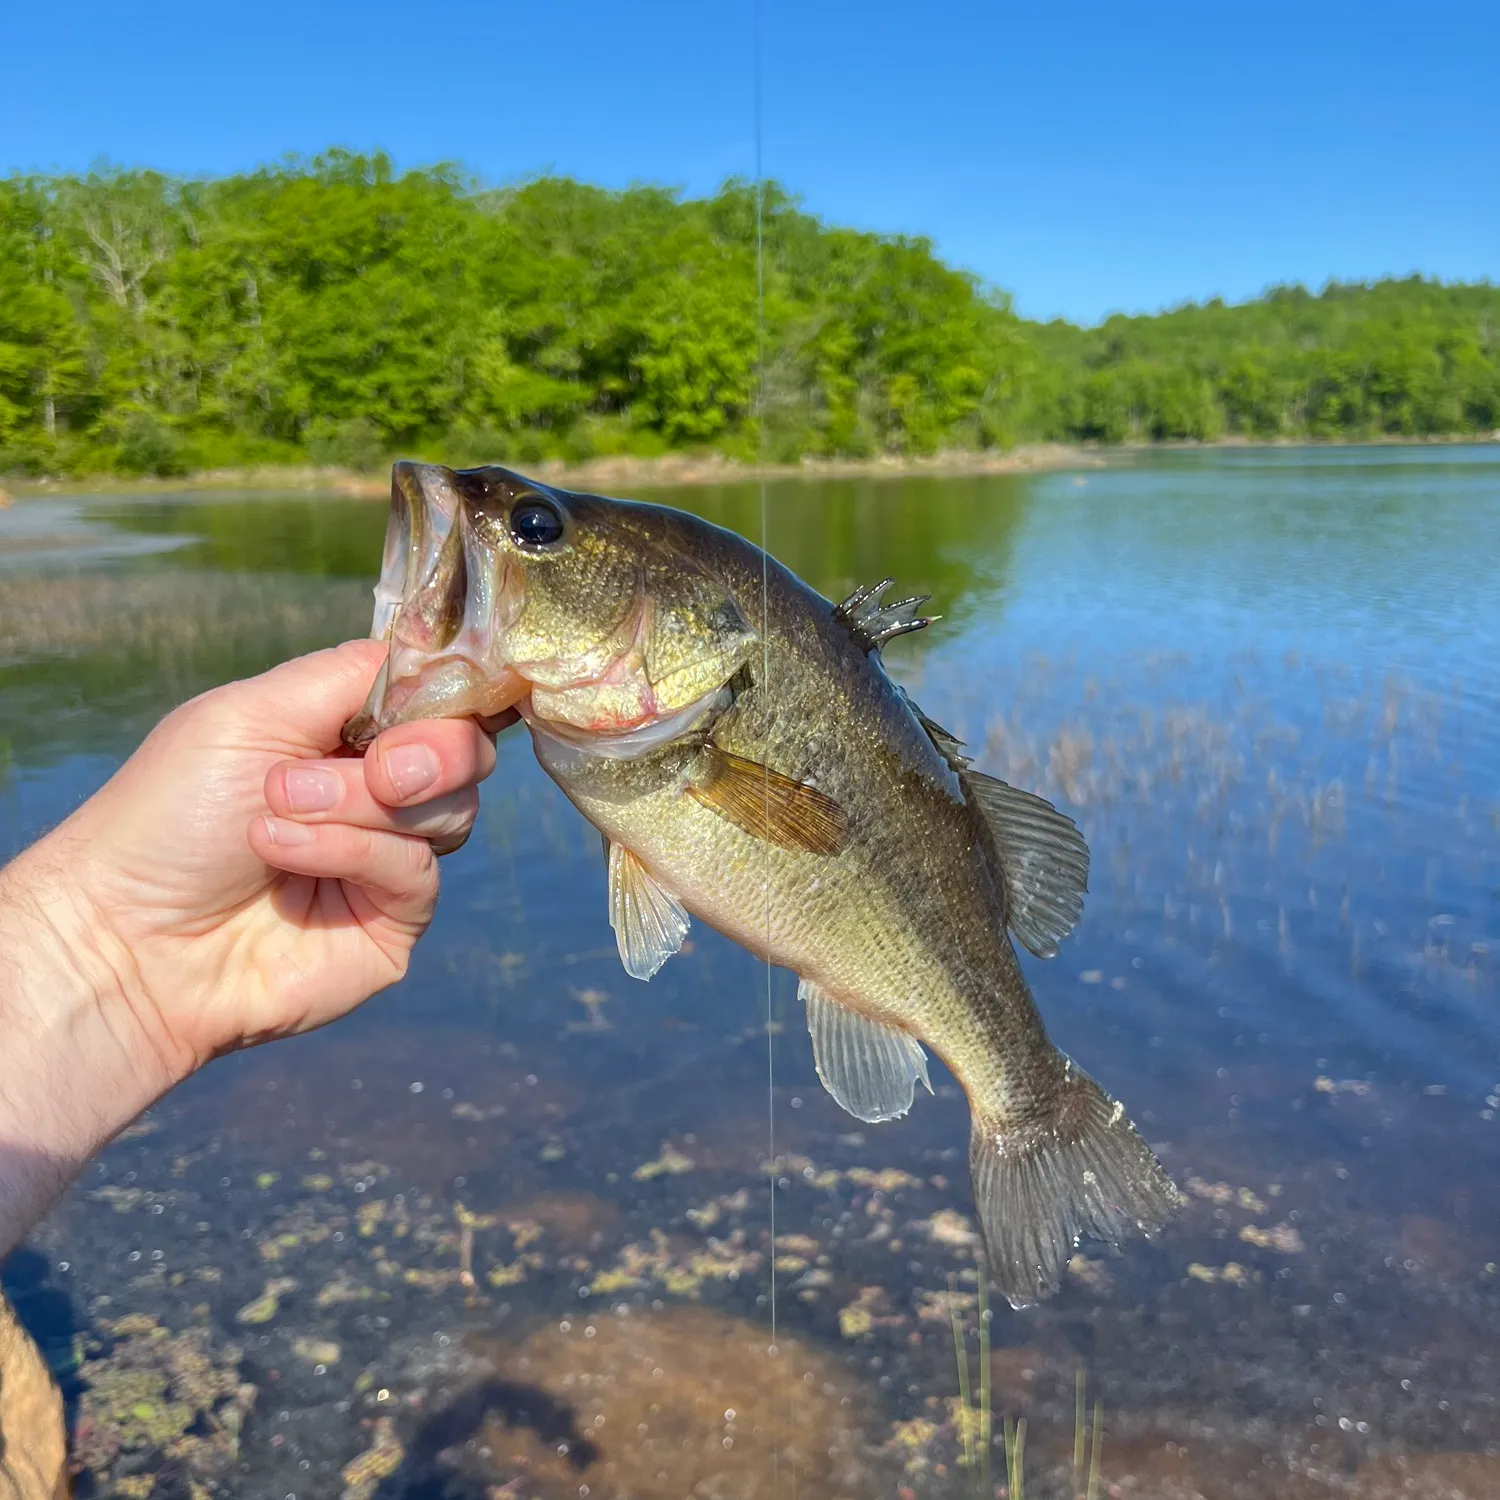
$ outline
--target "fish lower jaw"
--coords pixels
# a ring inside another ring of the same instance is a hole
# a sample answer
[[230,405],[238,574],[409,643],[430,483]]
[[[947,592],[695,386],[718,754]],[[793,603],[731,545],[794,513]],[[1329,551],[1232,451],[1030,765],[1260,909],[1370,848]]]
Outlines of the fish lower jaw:
[[409,648],[404,653],[394,648],[372,687],[364,709],[344,727],[343,740],[355,748],[365,749],[378,733],[402,723],[435,718],[496,717],[513,707],[530,691],[530,684],[509,670],[489,674],[465,657],[448,654],[430,657],[415,657]]

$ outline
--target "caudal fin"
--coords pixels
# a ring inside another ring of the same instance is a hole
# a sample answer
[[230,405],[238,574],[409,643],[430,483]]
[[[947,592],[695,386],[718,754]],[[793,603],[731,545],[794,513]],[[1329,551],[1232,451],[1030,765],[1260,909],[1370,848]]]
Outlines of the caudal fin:
[[1033,1121],[1020,1131],[997,1117],[988,1117],[975,1099],[969,1163],[991,1278],[1014,1308],[1031,1305],[1056,1290],[1063,1270],[1082,1234],[1115,1243],[1130,1233],[1154,1234],[1177,1204],[1177,1191],[1124,1112],[1093,1080],[1070,1063],[1056,1118],[1041,1127]]

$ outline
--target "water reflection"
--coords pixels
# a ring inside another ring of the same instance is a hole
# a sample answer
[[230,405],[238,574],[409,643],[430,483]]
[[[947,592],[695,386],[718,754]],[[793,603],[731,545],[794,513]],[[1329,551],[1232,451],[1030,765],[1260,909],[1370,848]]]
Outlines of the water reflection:
[[[836,597],[898,565],[902,575],[962,609],[976,565],[1002,566],[1025,511],[1029,482],[1017,476],[983,478],[772,482],[764,488],[751,482],[637,493],[636,498],[680,506],[758,541],[764,536],[771,552],[823,593]],[[96,502],[85,510],[90,520],[174,544],[172,561],[179,566],[225,572],[300,573],[368,581],[378,569],[386,510],[379,500],[320,497],[314,504],[302,497],[205,494],[146,500]]]
[[[1500,1161],[1499,607],[1482,574],[1500,546],[1495,450],[1187,454],[1122,469],[1025,479],[772,485],[766,499],[771,548],[830,596],[884,574],[932,591],[944,623],[890,650],[892,666],[929,711],[965,736],[986,768],[1057,799],[1082,819],[1095,856],[1086,919],[1057,961],[1029,968],[1057,1039],[1129,1103],[1186,1193],[1185,1209],[1159,1242],[1113,1258],[1086,1246],[1056,1302],[989,1324],[996,1412],[1027,1416],[1029,1486],[1071,1494],[1077,1372],[1105,1403],[1104,1481],[1128,1495],[1490,1494],[1496,1489],[1499,1206],[1491,1189]],[[792,1418],[692,1415],[671,1436],[670,1486],[688,1492],[829,1495],[902,1484],[914,1495],[950,1495],[967,1487],[952,1316],[975,1356],[978,1322],[961,1100],[944,1074],[906,1122],[860,1128],[831,1105],[814,1075],[788,975],[773,976],[769,1080],[763,969],[703,928],[649,986],[623,977],[610,940],[597,839],[536,768],[524,737],[506,736],[475,839],[447,863],[443,907],[408,981],[328,1033],[216,1064],[106,1157],[38,1239],[106,1358],[122,1308],[211,1335],[262,1394],[244,1428],[237,1493],[420,1493],[599,1494],[639,1486],[663,1439],[637,1411],[656,1379],[756,1413],[792,1399],[760,1365],[774,1277],[777,1321],[841,1425],[834,1453],[808,1458]],[[195,541],[153,559],[7,576],[0,598],[0,725],[8,746],[4,836],[14,845],[96,784],[162,709],[198,688],[362,628],[385,515],[368,501],[217,497],[89,507],[94,523]],[[758,486],[666,496],[756,536]],[[121,1449],[116,1472],[151,1467],[150,1452]]]

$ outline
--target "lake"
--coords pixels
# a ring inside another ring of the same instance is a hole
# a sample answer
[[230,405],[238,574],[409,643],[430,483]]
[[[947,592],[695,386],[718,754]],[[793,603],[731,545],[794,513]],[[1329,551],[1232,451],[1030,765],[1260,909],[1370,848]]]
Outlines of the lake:
[[[790,975],[765,968],[703,927],[648,986],[623,975],[607,923],[600,841],[537,768],[524,730],[505,734],[472,842],[444,862],[444,899],[407,980],[328,1032],[219,1061],[113,1144],[5,1272],[13,1300],[41,1338],[73,1406],[85,1494],[372,1496],[959,1496],[997,1492],[1023,1419],[1026,1494],[1242,1497],[1500,1494],[1500,446],[1181,451],[1071,474],[774,482],[766,506],[769,548],[830,598],[882,577],[931,593],[942,622],[887,649],[888,668],[994,774],[1047,796],[1079,821],[1093,852],[1084,921],[1052,962],[1024,962],[1053,1037],[1128,1106],[1184,1193],[1184,1208],[1156,1242],[1081,1247],[1059,1296],[1035,1310],[980,1309],[960,1091],[941,1068],[906,1120],[861,1127],[821,1091]],[[160,715],[194,691],[367,629],[386,507],[349,498],[219,494],[25,501],[0,516],[0,855],[15,851],[101,784]],[[743,484],[653,495],[760,538],[760,489]]]

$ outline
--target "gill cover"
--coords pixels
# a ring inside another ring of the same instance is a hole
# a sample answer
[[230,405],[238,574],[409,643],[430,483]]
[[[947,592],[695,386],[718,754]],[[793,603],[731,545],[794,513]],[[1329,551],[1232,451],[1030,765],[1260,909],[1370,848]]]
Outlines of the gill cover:
[[403,461],[393,467],[391,506],[371,634],[389,644],[388,656],[362,711],[344,727],[345,742],[362,749],[383,729],[419,718],[493,715],[522,703],[530,716],[568,726],[573,733],[619,735],[677,714],[722,688],[751,655],[756,639],[728,588],[691,554],[695,520],[671,509],[558,490],[497,467],[459,471]]

